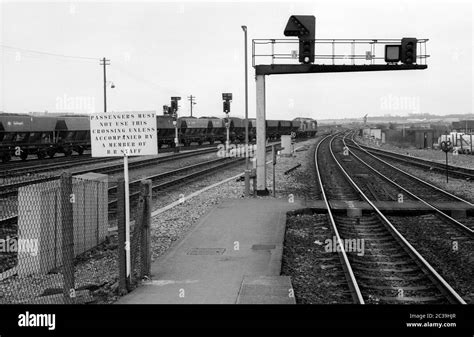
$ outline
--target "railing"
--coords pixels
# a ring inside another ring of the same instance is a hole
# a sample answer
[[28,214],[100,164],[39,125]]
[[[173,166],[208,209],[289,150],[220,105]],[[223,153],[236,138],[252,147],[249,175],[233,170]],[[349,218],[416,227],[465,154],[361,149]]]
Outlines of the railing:
[[[401,45],[401,39],[315,39],[315,64],[336,65],[344,64],[361,65],[386,64],[385,59],[385,45]],[[252,39],[252,66],[254,67],[259,64],[298,64],[298,57],[299,39]],[[426,64],[426,60],[429,56],[426,49],[426,43],[429,39],[418,39],[417,44],[417,64]]]

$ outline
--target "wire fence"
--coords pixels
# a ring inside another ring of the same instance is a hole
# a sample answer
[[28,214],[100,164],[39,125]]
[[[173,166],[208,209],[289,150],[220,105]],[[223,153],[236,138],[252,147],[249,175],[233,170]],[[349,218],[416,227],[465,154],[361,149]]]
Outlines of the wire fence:
[[[151,261],[150,237],[151,214],[152,185],[150,180],[145,180],[140,183],[140,192],[138,200],[131,205],[130,209],[134,210],[131,214],[132,219],[130,225],[130,232],[128,238],[126,233],[125,212],[125,199],[123,198],[125,185],[123,180],[119,180],[117,187],[118,192],[117,211],[119,259],[119,289],[121,293],[133,290],[145,277],[150,275]],[[130,263],[128,263],[127,256],[127,251],[130,247]],[[130,244],[126,244],[129,239]]]
[[[117,213],[118,233],[110,229],[108,202],[108,176],[92,173],[74,177],[66,173],[59,178],[29,176],[21,186],[9,189],[2,188],[0,192],[0,304],[57,304],[68,303],[73,304],[102,302],[134,288],[144,276],[149,275],[150,265],[150,245],[151,183],[143,182],[138,201],[134,202],[130,248],[131,264],[128,273],[121,273],[121,266],[127,263],[121,254],[126,252],[127,245],[124,240],[120,241],[120,235],[124,230],[125,221],[120,211],[125,207],[119,207]],[[116,194],[120,203],[124,203],[124,195]],[[31,184],[27,182],[44,178],[42,182]],[[119,283],[126,286],[119,290]]]

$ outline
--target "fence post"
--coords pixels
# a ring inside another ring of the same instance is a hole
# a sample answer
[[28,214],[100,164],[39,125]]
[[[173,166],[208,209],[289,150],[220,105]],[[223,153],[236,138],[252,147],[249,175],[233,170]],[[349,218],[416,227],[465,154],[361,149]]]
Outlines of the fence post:
[[74,197],[72,191],[72,175],[67,172],[62,172],[60,180],[61,206],[61,212],[62,246],[63,286],[64,304],[73,304],[75,301],[75,291],[74,268],[74,238],[73,215],[73,203]]
[[144,180],[141,182],[144,193],[145,208],[144,206],[142,233],[141,242],[141,248],[142,258],[141,256],[142,266],[141,270],[142,272],[142,277],[146,275],[149,276],[151,275],[151,223],[152,197],[152,184],[151,180]]
[[127,283],[126,267],[125,226],[125,183],[123,178],[119,178],[117,184],[117,212],[118,242],[118,246],[119,256],[118,260],[119,278],[119,291],[120,295],[126,294],[128,286]]
[[[137,260],[141,258],[141,254],[139,253],[143,248],[141,245],[141,240],[144,214],[145,204],[145,196],[144,185],[141,183],[138,204],[135,208],[137,209],[134,225],[133,231],[131,235],[131,243],[130,247],[131,251],[131,280],[134,285],[135,283],[135,277],[141,278],[143,273],[142,269],[141,271],[142,264]],[[136,268],[139,268],[139,273],[135,274]]]

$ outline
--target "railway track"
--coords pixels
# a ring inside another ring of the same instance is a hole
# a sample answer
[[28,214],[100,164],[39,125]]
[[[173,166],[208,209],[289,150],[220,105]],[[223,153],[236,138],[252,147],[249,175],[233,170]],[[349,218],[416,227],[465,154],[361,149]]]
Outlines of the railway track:
[[[240,157],[236,158],[221,158],[209,160],[199,163],[190,165],[158,174],[145,177],[129,182],[130,192],[130,198],[132,202],[139,194],[139,189],[140,181],[143,180],[148,179],[152,181],[152,190],[155,192],[174,185],[180,184],[189,180],[194,179],[224,168],[232,166],[245,160],[245,157]],[[108,200],[109,214],[115,213],[115,209],[117,202],[116,196],[117,186],[116,185],[108,187],[109,202]],[[18,219],[17,214],[11,214],[0,219],[0,227],[17,223]],[[209,152],[207,150],[200,150],[200,154]],[[270,150],[272,145],[267,145],[267,151]],[[164,157],[172,160],[171,157]]]
[[[179,153],[163,157],[157,157],[129,162],[129,169],[136,169],[184,158],[192,157],[198,155],[215,152],[216,148],[208,148],[184,152]],[[26,179],[22,179],[19,181],[14,181],[10,183],[3,184],[0,188],[0,198],[15,196],[19,187],[50,181],[58,179],[61,175],[51,175],[38,178]],[[123,171],[123,163],[107,165],[100,167],[76,170],[70,171],[74,175],[79,175],[91,172],[106,174],[111,174]]]
[[[453,194],[439,188],[425,181],[402,170],[379,158],[363,148],[364,147],[352,148],[351,156],[368,169],[372,174],[374,173],[381,178],[387,183],[392,185],[402,193],[407,202],[412,201],[416,201],[421,203],[437,214],[451,225],[460,230],[470,238],[474,238],[474,221],[471,219],[465,219],[463,224],[439,208],[442,206],[444,208],[464,211],[468,214],[474,214],[474,204]],[[342,141],[345,146],[346,135]]]
[[[347,145],[352,148],[360,148],[365,150],[379,157],[386,158],[386,159],[407,164],[425,169],[429,171],[434,171],[446,174],[446,164],[438,162],[411,156],[409,156],[390,151],[379,149],[374,148],[360,144],[352,137]],[[449,176],[463,179],[474,180],[474,169],[472,169],[456,166],[448,165]]]
[[[355,303],[452,303],[465,304],[464,300],[459,295],[405,238],[399,233],[395,227],[357,185],[342,166],[343,158],[343,146],[342,139],[335,143],[335,136],[327,136],[318,146],[315,152],[315,163],[322,196],[328,211],[328,217],[339,249],[337,249]],[[364,202],[371,207],[367,212],[354,216],[339,215],[333,206],[334,202],[346,202],[350,207],[351,203]],[[358,251],[351,251],[354,246],[357,242]],[[324,159],[324,170],[320,163]]]
[[[94,158],[89,155],[76,156],[68,157],[59,157],[54,159],[44,160],[30,160],[26,162],[19,161],[16,163],[0,165],[0,178],[6,179],[9,178],[13,178],[28,174],[35,174],[52,171],[72,168],[81,165],[89,165],[108,162],[121,159],[120,157],[98,158]],[[191,146],[185,149],[187,150],[191,149],[198,149],[215,148],[215,145],[206,145],[202,146]],[[166,153],[174,151],[174,148],[168,148],[164,149],[160,149],[159,153]]]
[[96,158],[81,156],[76,156],[72,157],[68,157],[67,156],[68,160],[54,161],[49,160],[39,161],[40,162],[33,165],[15,165],[10,168],[5,169],[1,166],[0,177],[4,179],[17,177],[28,174],[35,174],[62,169],[68,169],[76,166],[83,165],[89,165],[99,163],[107,162],[120,159],[118,158]]

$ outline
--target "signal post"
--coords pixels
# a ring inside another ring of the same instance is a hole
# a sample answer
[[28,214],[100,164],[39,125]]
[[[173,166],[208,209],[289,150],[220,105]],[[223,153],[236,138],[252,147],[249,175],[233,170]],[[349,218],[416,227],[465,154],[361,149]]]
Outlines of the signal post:
[[[289,19],[284,32],[285,36],[297,36],[299,49],[298,58],[299,64],[277,64],[273,63],[277,59],[295,59],[296,52],[286,54],[280,53],[275,56],[274,48],[277,43],[294,43],[294,40],[282,39],[253,39],[253,65],[255,69],[256,83],[256,110],[257,152],[256,156],[257,162],[257,195],[269,195],[266,185],[266,116],[265,91],[265,75],[322,73],[337,72],[390,71],[399,70],[416,70],[427,69],[427,64],[422,62],[430,55],[422,54],[417,55],[417,46],[422,52],[428,39],[405,38],[401,39],[315,39],[315,17],[311,15],[293,15]],[[315,50],[318,45],[322,45],[332,44],[332,55],[323,52],[319,55],[315,55]],[[272,64],[256,64],[256,57],[272,57]],[[356,45],[367,45],[368,50],[362,55],[356,55]],[[258,55],[256,50],[259,45],[271,46],[271,50]],[[340,48],[345,45],[350,47],[350,51],[344,53],[336,52],[336,48]],[[376,47],[384,47],[380,53],[383,57],[377,56]],[[319,64],[314,64],[315,56],[318,56],[318,60],[326,60]],[[342,59],[342,64],[335,63]],[[380,60],[386,62],[381,65]]]
[[226,146],[225,144],[226,149],[226,153],[228,153],[230,145],[230,121],[229,117],[230,109],[230,104],[232,100],[232,93],[222,93],[223,105],[223,111],[226,115],[226,120],[225,124],[226,130]]
[[175,128],[175,137],[174,141],[175,145],[175,152],[179,152],[179,144],[178,125],[178,114],[177,116],[178,108],[178,101],[181,100],[181,97],[171,97],[171,110],[173,118],[173,124]]

